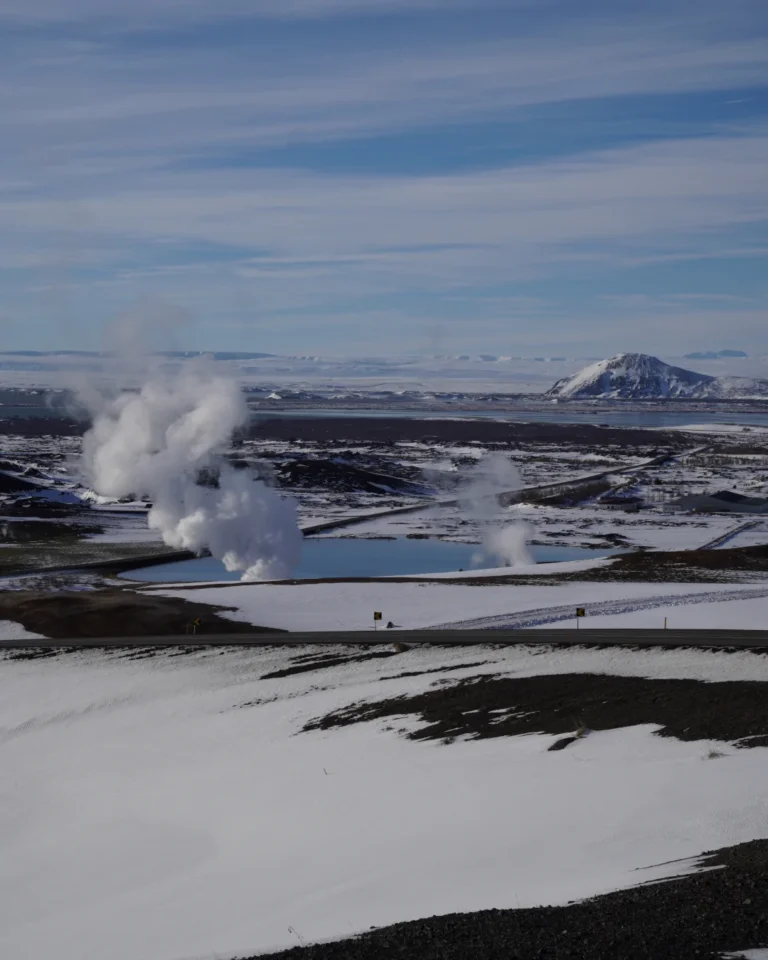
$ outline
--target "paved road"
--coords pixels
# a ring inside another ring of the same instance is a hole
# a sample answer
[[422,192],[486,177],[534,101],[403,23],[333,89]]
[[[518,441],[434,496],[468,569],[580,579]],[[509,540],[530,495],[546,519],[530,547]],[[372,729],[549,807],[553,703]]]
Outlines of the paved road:
[[357,645],[389,645],[394,643],[452,645],[585,645],[678,648],[682,647],[768,650],[768,630],[725,630],[537,629],[533,630],[447,630],[327,632],[271,634],[219,634],[188,636],[105,638],[75,638],[63,640],[41,640],[31,639],[0,641],[0,649],[117,648],[197,646],[283,646],[352,644]]

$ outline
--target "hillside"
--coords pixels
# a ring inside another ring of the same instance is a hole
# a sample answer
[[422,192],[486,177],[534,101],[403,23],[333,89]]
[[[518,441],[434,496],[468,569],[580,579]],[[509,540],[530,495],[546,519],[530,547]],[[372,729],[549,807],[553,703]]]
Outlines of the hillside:
[[768,398],[768,380],[734,377],[716,377],[669,365],[655,357],[644,354],[626,353],[591,364],[573,376],[558,380],[546,395],[553,398],[582,399],[626,399],[630,400],[678,398],[699,399],[731,399]]

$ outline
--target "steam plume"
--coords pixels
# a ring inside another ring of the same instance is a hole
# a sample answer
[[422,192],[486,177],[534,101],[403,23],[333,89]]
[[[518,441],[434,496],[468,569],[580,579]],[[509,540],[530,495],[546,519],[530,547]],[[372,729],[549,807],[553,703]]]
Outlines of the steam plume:
[[298,562],[302,543],[294,505],[245,470],[236,470],[223,459],[235,431],[248,420],[248,408],[238,383],[214,370],[212,361],[187,361],[172,371],[157,371],[146,379],[138,392],[123,392],[111,397],[91,391],[84,399],[94,421],[84,439],[82,463],[95,492],[108,497],[147,496],[152,502],[148,520],[150,528],[158,530],[167,546],[199,553],[207,550],[231,571],[243,571],[243,580],[280,578],[289,575]]
[[521,486],[521,478],[515,466],[509,458],[500,453],[491,453],[486,455],[473,466],[468,486],[461,500],[462,509],[478,525],[483,541],[483,553],[501,561],[501,565],[511,566],[533,563],[532,558],[527,546],[528,527],[521,520],[499,527],[506,513],[499,501],[499,494],[517,491]]

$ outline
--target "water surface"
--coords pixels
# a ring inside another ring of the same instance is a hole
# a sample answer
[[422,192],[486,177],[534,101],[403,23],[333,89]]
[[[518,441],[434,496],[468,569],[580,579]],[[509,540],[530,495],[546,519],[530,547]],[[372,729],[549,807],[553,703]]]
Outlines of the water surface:
[[[459,543],[430,539],[306,538],[304,542],[301,561],[293,576],[297,579],[360,577],[378,577],[451,572],[474,569],[487,569],[502,566],[498,558],[483,554],[481,545]],[[160,565],[127,572],[123,576],[128,579],[149,582],[182,582],[240,580],[240,573],[228,573],[220,562],[210,556],[197,559]],[[610,555],[616,551],[572,547],[535,545],[528,548],[536,563],[587,559]]]

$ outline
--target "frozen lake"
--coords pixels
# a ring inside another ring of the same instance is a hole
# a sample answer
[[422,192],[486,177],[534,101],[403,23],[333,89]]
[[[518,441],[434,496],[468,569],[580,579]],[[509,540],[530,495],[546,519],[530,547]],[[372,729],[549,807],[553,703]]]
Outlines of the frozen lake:
[[[308,538],[303,541],[302,559],[293,576],[297,579],[360,577],[376,577],[453,572],[461,570],[494,568],[503,565],[498,558],[484,554],[480,545],[450,542],[433,539],[414,539]],[[180,582],[240,580],[240,573],[228,573],[220,562],[210,556],[197,559],[166,564],[130,571],[122,575],[126,579],[154,582]],[[542,546],[532,545],[528,548],[536,563],[586,559],[612,555],[615,551],[562,546]]]

